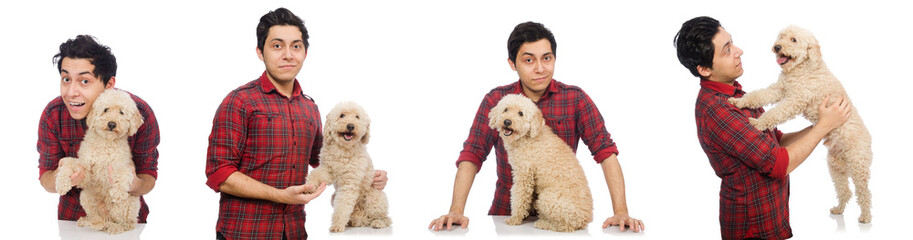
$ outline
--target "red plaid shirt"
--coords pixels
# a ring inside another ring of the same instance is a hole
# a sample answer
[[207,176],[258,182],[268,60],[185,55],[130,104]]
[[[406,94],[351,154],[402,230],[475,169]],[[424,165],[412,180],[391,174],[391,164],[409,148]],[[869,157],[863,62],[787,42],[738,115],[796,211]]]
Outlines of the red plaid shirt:
[[[39,122],[37,149],[39,153],[39,177],[48,171],[56,170],[58,166],[58,161],[65,157],[77,157],[77,152],[84,137],[87,127],[85,119],[76,120],[71,117],[63,100],[58,96],[50,102],[43,111]],[[128,141],[132,151],[133,159],[136,169],[136,174],[147,174],[157,178],[157,160],[159,155],[157,149],[160,139],[159,131],[156,118],[152,110],[145,101],[136,96],[131,95],[145,121],[134,136],[128,137]],[[58,219],[74,221],[86,215],[79,202],[81,189],[74,188],[65,195],[60,196],[58,207]],[[138,222],[145,224],[149,209],[142,196],[140,197],[141,207],[138,217]]]
[[[615,144],[606,129],[603,118],[594,103],[584,91],[578,87],[564,84],[553,79],[549,85],[545,93],[536,104],[542,112],[548,126],[576,152],[578,142],[582,138],[598,164],[613,154],[618,154]],[[488,215],[510,215],[510,191],[512,183],[511,167],[508,162],[508,157],[502,141],[497,132],[488,126],[488,113],[500,100],[504,96],[510,94],[523,94],[521,84],[518,80],[516,83],[502,86],[492,89],[484,98],[476,114],[468,137],[457,161],[457,165],[463,161],[470,161],[480,167],[494,145],[496,150],[497,168],[498,177],[494,199]]]
[[[207,155],[206,174],[208,178],[207,185],[218,193],[219,187],[233,172],[238,171],[260,182],[280,189],[305,183],[308,166],[318,167],[319,150],[322,144],[321,118],[314,100],[303,93],[296,79],[290,99],[280,94],[264,72],[259,79],[250,82],[230,92],[221,103],[214,117]],[[304,205],[290,205],[263,200],[238,197],[221,192],[219,215],[216,230],[229,239],[281,239],[284,233],[290,239],[306,239]]]
[[789,194],[789,178],[785,173],[790,158],[785,148],[779,146],[779,140],[783,133],[776,129],[761,132],[748,123],[748,117],[757,118],[763,113],[763,109],[738,109],[726,101],[731,97],[741,97],[745,93],[738,82],[731,86],[726,84],[702,80],[695,113],[698,137],[701,145],[708,157],[716,175],[722,179],[720,193],[720,219],[722,239],[762,238],[767,239],[785,239],[792,236],[789,220],[788,198]]

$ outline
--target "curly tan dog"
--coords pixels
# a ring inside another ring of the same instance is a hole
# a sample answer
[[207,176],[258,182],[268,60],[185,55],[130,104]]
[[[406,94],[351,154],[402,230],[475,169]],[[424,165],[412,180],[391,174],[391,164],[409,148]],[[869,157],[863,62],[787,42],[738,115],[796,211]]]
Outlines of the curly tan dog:
[[347,226],[359,227],[370,226],[374,228],[383,228],[391,225],[391,220],[388,216],[388,202],[385,193],[372,187],[374,172],[373,164],[366,147],[370,134],[370,119],[361,106],[351,102],[343,102],[334,107],[327,116],[324,131],[324,142],[320,154],[320,165],[309,174],[308,181],[315,184],[326,183],[334,185],[336,189],[332,203],[334,210],[330,230],[332,232],[343,232]]
[[122,90],[109,89],[99,95],[87,119],[88,128],[78,151],[79,159],[69,157],[61,159],[56,178],[56,190],[62,196],[73,188],[70,178],[78,166],[84,169],[84,179],[76,186],[82,189],[80,196],[80,203],[87,215],[77,220],[78,226],[91,228],[114,234],[131,230],[135,228],[140,207],[139,197],[127,193],[135,176],[135,168],[127,138],[133,135],[143,123],[143,119],[130,95]]
[[511,217],[505,221],[510,225],[520,225],[529,214],[530,207],[534,207],[538,214],[539,220],[533,225],[541,229],[564,232],[569,232],[585,228],[593,219],[593,210],[592,197],[582,168],[575,156],[574,151],[547,126],[540,110],[529,98],[516,94],[504,96],[488,114],[490,127],[500,133],[512,167],[513,185],[511,189]]
[[[850,100],[841,84],[824,63],[817,39],[807,30],[794,26],[790,26],[781,31],[772,49],[782,70],[778,81],[767,88],[754,91],[745,95],[741,98],[732,98],[728,100],[739,108],[756,108],[779,102],[776,107],[766,112],[757,119],[749,119],[750,123],[760,130],[769,129],[800,114],[813,123],[818,120],[817,106],[828,96],[841,96],[845,99]],[[824,143],[828,150],[828,167],[837,192],[838,204],[829,211],[833,214],[842,214],[852,194],[848,184],[848,178],[852,177],[861,211],[858,221],[864,223],[871,222],[871,195],[868,185],[872,158],[871,137],[857,110],[853,107],[848,121],[828,134]]]

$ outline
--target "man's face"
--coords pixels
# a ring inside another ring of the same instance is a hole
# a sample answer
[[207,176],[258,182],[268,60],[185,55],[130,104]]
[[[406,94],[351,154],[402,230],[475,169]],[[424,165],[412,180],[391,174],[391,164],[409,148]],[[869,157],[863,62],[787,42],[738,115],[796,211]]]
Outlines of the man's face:
[[[706,69],[699,72],[711,81],[725,83],[730,83],[734,82],[736,78],[740,77],[743,73],[740,56],[742,55],[743,51],[734,45],[731,36],[726,30],[719,26],[719,31],[712,40],[714,47],[713,65],[711,69]],[[706,73],[710,75],[705,75]]]
[[546,39],[541,39],[534,42],[528,42],[521,45],[518,52],[516,63],[508,59],[512,69],[517,72],[524,90],[529,96],[529,91],[540,95],[545,91],[552,80],[555,60],[555,55],[552,51],[550,42]]
[[84,119],[92,109],[92,105],[100,93],[101,93],[107,88],[112,88],[114,84],[113,76],[106,86],[101,79],[97,78],[93,73],[95,66],[91,63],[89,59],[66,57],[62,59],[60,75],[61,76],[60,87],[60,93],[69,113],[73,119]]
[[304,44],[301,31],[296,26],[286,25],[277,25],[269,28],[267,38],[262,50],[258,48],[257,50],[258,56],[264,63],[266,67],[268,77],[273,81],[278,82],[289,82],[293,81],[300,70],[307,53]]

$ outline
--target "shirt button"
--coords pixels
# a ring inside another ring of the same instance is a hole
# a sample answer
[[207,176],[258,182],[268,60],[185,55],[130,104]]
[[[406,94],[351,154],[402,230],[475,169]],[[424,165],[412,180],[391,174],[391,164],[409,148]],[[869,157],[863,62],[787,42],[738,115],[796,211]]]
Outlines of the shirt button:
[[295,141],[294,140],[293,145],[297,145],[297,141]]
[[291,167],[292,167],[293,170],[294,168],[295,170],[296,166],[294,163]]

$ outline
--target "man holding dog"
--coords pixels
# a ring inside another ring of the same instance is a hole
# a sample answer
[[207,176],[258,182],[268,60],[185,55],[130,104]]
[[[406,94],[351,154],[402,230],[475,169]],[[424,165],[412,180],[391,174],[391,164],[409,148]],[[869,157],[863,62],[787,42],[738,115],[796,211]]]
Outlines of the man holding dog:
[[463,214],[471,185],[483,162],[494,145],[496,151],[498,180],[494,199],[488,215],[510,215],[510,190],[513,182],[508,157],[497,131],[493,130],[489,127],[487,114],[503,96],[510,94],[523,94],[534,101],[542,112],[547,124],[575,151],[580,138],[588,146],[596,161],[602,167],[612,200],[615,215],[606,219],[602,228],[617,224],[623,231],[626,226],[637,232],[642,231],[644,226],[642,221],[629,216],[626,204],[623,177],[621,167],[616,157],[618,153],[615,144],[606,130],[602,116],[589,96],[578,87],[562,83],[552,79],[556,54],[556,43],[553,34],[540,23],[526,22],[516,26],[508,40],[509,66],[519,74],[519,82],[498,87],[485,96],[478,110],[463,149],[457,161],[458,170],[455,178],[452,202],[449,213],[433,220],[428,228],[434,230],[451,229],[454,224],[467,228],[470,219]]
[[[46,191],[56,194],[56,178],[59,161],[66,156],[78,158],[77,153],[87,129],[86,118],[91,111],[96,98],[107,89],[115,88],[117,64],[116,60],[109,47],[99,44],[94,37],[87,35],[80,35],[59,45],[59,51],[54,57],[60,76],[60,96],[52,100],[42,112],[38,129],[39,175],[40,182]],[[141,206],[137,221],[145,224],[149,209],[142,196],[154,188],[157,175],[158,146],[160,139],[156,117],[147,103],[138,97],[131,94],[144,121],[136,133],[128,139],[135,167],[136,175],[128,193],[140,197]],[[60,198],[58,208],[58,220],[75,221],[86,215],[80,203],[80,189],[74,188]],[[73,185],[79,184],[85,176],[84,169],[78,166],[76,172],[69,176]]]
[[678,59],[694,76],[700,78],[701,89],[698,95],[695,113],[699,141],[717,175],[722,179],[720,193],[720,226],[722,239],[785,239],[793,236],[789,222],[789,173],[805,161],[821,140],[832,130],[844,123],[849,118],[849,102],[839,97],[830,106],[828,98],[818,107],[819,119],[817,123],[798,132],[784,134],[777,129],[760,131],[749,123],[749,118],[757,118],[763,113],[763,109],[738,109],[726,100],[732,97],[739,98],[745,93],[736,79],[742,75],[741,56],[742,50],[735,46],[730,35],[715,19],[708,17],[697,17],[684,23],[675,38]]
[[[304,94],[296,78],[307,55],[309,33],[300,18],[285,8],[279,8],[262,16],[257,27],[257,55],[264,63],[266,69],[258,79],[249,82],[229,93],[219,107],[214,117],[206,164],[207,185],[214,190],[222,193],[216,231],[217,239],[306,239],[304,205],[321,194],[325,188],[325,184],[317,186],[305,182],[309,165],[315,167],[319,165],[318,157],[322,144],[321,117],[314,100]],[[387,182],[386,172],[378,170],[375,175],[373,187],[383,189]]]

